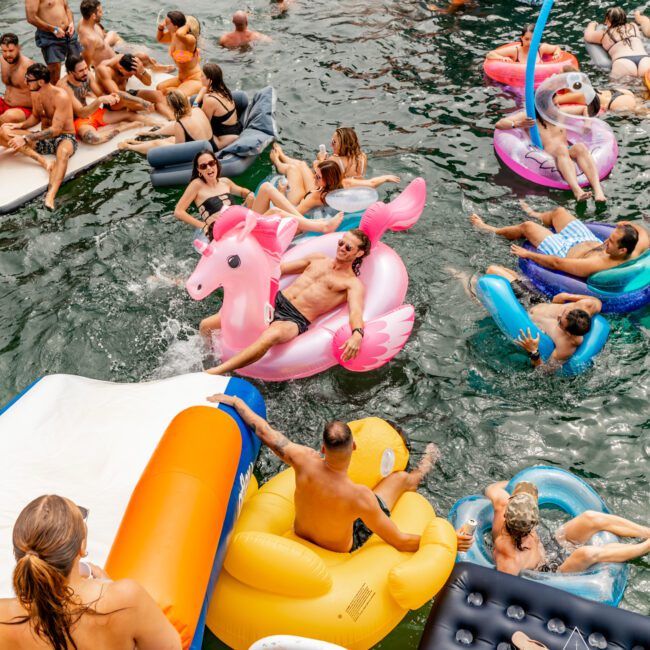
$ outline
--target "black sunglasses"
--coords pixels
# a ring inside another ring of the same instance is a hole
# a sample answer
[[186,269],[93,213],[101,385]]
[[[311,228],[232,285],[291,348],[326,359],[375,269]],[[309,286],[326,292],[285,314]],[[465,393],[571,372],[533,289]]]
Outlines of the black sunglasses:
[[214,167],[217,166],[217,162],[214,160],[212,160],[206,163],[201,163],[198,165],[198,169],[202,171],[205,170],[210,167]]
[[353,246],[347,243],[342,239],[338,241],[338,247],[344,247],[347,252],[351,252],[353,250]]

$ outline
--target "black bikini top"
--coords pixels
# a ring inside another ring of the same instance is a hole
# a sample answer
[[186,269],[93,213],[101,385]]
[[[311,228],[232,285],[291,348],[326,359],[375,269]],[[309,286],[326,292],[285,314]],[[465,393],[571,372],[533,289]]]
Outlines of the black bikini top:
[[228,192],[223,194],[217,195],[205,199],[201,205],[197,206],[200,214],[204,221],[206,221],[208,217],[216,215],[222,210],[225,205],[232,205],[231,196]]
[[[213,136],[217,137],[225,135],[239,135],[242,129],[238,121],[234,124],[230,125],[223,124],[234,114],[236,114],[236,107],[233,107],[231,110],[220,116],[213,115],[210,119],[210,123],[213,131]],[[218,101],[225,110],[227,108],[223,102],[214,94],[208,95]]]

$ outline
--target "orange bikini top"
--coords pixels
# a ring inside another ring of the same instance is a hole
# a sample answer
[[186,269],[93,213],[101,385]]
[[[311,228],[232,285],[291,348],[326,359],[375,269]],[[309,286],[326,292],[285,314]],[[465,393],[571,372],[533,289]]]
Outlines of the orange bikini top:
[[191,62],[196,55],[198,61],[200,58],[200,50],[197,48],[194,52],[190,52],[186,50],[175,50],[172,57],[175,62],[179,64],[185,64]]

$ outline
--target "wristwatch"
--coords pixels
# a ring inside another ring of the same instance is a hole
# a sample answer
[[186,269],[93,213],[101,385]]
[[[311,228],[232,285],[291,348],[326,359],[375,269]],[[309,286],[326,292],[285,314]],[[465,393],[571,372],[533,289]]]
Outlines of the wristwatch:
[[356,333],[354,332],[359,332],[362,338],[364,337],[364,329],[360,327],[359,327],[352,329],[352,334]]
[[511,120],[513,130],[514,128],[515,130],[516,126],[515,121],[513,120]]
[[535,351],[529,353],[529,357],[531,360],[532,361],[537,361],[540,359],[540,355],[539,350],[535,350]]

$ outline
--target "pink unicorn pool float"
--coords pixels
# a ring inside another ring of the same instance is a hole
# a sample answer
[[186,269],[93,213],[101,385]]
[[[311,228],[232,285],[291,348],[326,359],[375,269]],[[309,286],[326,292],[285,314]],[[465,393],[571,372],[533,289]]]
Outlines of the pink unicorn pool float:
[[[364,335],[359,353],[353,360],[341,361],[342,347],[351,334],[347,304],[343,304],[314,320],[307,331],[289,342],[272,347],[260,360],[237,371],[241,375],[274,382],[311,376],[339,364],[351,371],[364,372],[383,366],[403,348],[411,332],[414,321],[414,307],[403,303],[408,286],[408,275],[399,254],[379,240],[386,230],[397,231],[408,229],[418,221],[426,201],[426,185],[424,179],[416,178],[391,203],[376,202],[366,210],[359,226],[368,236],[372,245],[370,254],[363,261],[359,277],[365,288],[364,313]],[[201,253],[201,259],[186,285],[189,295],[196,300],[202,300],[220,286],[225,290],[221,311],[221,329],[213,334],[213,343],[222,361],[226,361],[258,339],[272,320],[276,293],[293,282],[297,275],[280,277],[280,263],[296,260],[318,253],[334,258],[341,232],[329,233],[300,243],[289,249],[297,227],[296,221],[289,218],[263,217],[241,206],[232,206],[223,212],[214,226],[212,243],[194,242]]]

